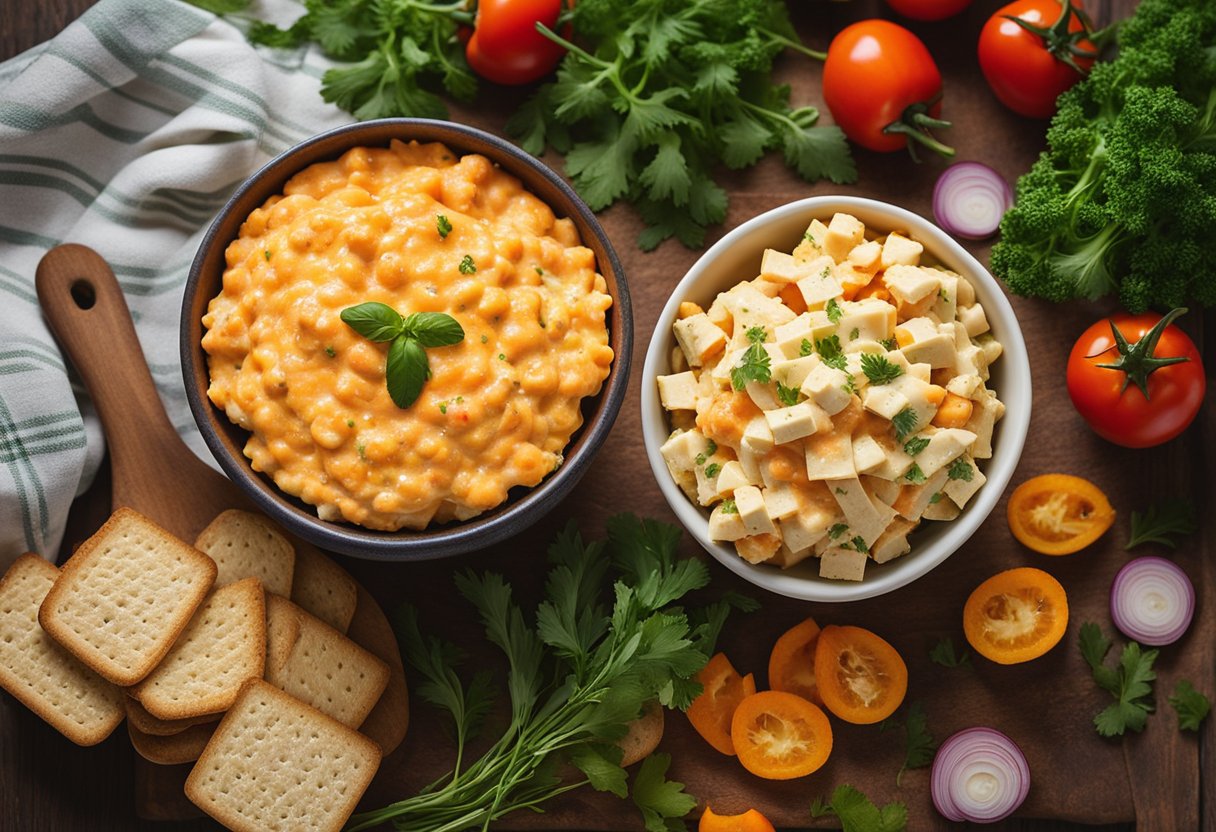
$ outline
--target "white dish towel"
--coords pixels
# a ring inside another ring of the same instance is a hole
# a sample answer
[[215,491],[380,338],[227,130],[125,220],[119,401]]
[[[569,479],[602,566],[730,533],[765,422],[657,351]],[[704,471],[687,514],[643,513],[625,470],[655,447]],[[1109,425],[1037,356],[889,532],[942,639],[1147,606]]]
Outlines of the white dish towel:
[[[251,48],[235,25],[176,0],[101,0],[60,35],[0,65],[0,573],[21,552],[32,551],[53,559],[60,545],[71,501],[89,486],[103,457],[103,434],[81,386],[57,348],[41,316],[34,289],[35,268],[44,253],[62,241],[93,247],[109,262],[123,288],[146,359],[171,422],[200,458],[211,461],[188,411],[176,345],[182,293],[190,263],[207,225],[238,184],[273,156],[310,135],[353,119],[319,97],[319,79],[328,63],[310,48],[289,52]],[[303,10],[291,0],[263,0],[250,10],[255,16],[286,24]]]

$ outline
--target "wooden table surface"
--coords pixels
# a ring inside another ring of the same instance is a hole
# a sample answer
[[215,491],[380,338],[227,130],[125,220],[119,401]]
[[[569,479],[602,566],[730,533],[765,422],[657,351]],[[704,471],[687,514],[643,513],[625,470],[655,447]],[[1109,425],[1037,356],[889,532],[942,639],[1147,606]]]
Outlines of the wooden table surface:
[[[765,595],[763,611],[744,627],[729,628],[721,644],[738,666],[761,670],[768,646],[779,632],[811,613],[822,623],[858,623],[881,632],[899,647],[910,665],[910,698],[923,700],[937,739],[966,724],[998,724],[1021,737],[1035,774],[1031,796],[1018,817],[990,828],[1015,832],[1216,829],[1216,732],[1210,719],[1202,738],[1179,738],[1164,700],[1175,679],[1185,675],[1210,694],[1216,693],[1213,585],[1212,534],[1207,530],[1189,540],[1181,560],[1199,580],[1200,613],[1187,639],[1161,656],[1157,714],[1144,734],[1118,743],[1096,738],[1087,720],[1103,704],[1075,651],[1076,627],[1085,615],[1112,631],[1104,604],[1110,577],[1123,561],[1128,513],[1168,494],[1189,494],[1204,511],[1214,507],[1210,471],[1216,459],[1216,412],[1211,395],[1196,425],[1180,439],[1152,452],[1127,452],[1096,439],[1072,410],[1063,387],[1063,363],[1073,337],[1110,306],[1054,305],[1014,299],[1032,357],[1035,409],[1026,451],[1013,484],[1039,473],[1060,469],[1090,477],[1107,491],[1122,517],[1110,534],[1085,554],[1051,563],[1016,546],[1004,525],[1004,500],[966,548],[929,576],[886,599],[841,606],[809,605]],[[3,694],[0,698],[0,830],[200,830],[217,828],[207,820],[160,825],[136,819],[131,747],[122,730],[97,749],[77,749]],[[645,465],[637,410],[640,369],[646,343],[671,287],[698,255],[670,242],[653,255],[640,254],[632,244],[639,226],[627,208],[609,210],[604,218],[630,278],[638,336],[630,395],[604,449],[572,497],[550,517],[516,541],[463,562],[526,577],[536,549],[570,516],[595,537],[608,515],[627,510],[674,522]],[[911,830],[947,828],[927,807],[927,771],[908,772],[899,790],[892,783],[901,753],[898,738],[843,726],[834,759],[822,773],[790,786],[760,783],[724,758],[716,761],[679,715],[670,715],[663,748],[674,752],[673,776],[707,785],[695,793],[732,812],[751,804],[774,805],[780,823],[793,827],[809,822],[809,801],[841,782],[854,782],[880,801],[903,799],[913,807]],[[1041,660],[1010,670],[979,661],[973,671],[944,671],[926,662],[925,646],[944,633],[961,640],[957,618],[966,589],[1002,568],[1032,564],[1052,571],[1067,587],[1075,618],[1064,643]],[[912,26],[937,56],[947,82],[946,115],[957,123],[949,137],[963,159],[986,160],[1012,181],[1042,149],[1044,123],[1020,119],[997,106],[979,76],[972,45],[981,22],[999,5],[995,0],[977,0],[968,14],[947,23]],[[937,162],[914,167],[903,155],[881,156],[856,150],[860,181],[847,189],[799,183],[773,157],[725,182],[732,197],[729,221],[708,240],[759,212],[799,196],[836,191],[882,198],[927,215]],[[404,599],[420,604],[424,614],[445,619],[445,636],[476,639],[472,624],[452,623],[449,565],[434,564],[412,569],[348,560],[345,565],[389,607]],[[0,61],[53,36],[94,0],[6,0],[0,4]],[[441,753],[442,736],[432,721],[415,715],[411,737],[385,764],[365,803],[370,807],[403,797]],[[857,0],[850,4],[791,3],[795,21],[806,42],[821,48],[843,22],[887,11],[877,0]],[[105,470],[96,484],[73,508],[67,544],[99,526],[110,503]],[[790,57],[779,66],[797,101],[820,103],[818,67]],[[594,797],[561,805],[549,825],[617,817],[620,809]],[[494,130],[510,110],[500,103],[487,101],[454,115]],[[1103,0],[1089,3],[1099,22],[1127,16],[1135,0]],[[1194,338],[1214,331],[1212,314],[1185,322]],[[749,587],[713,564],[714,583],[746,591]],[[1216,337],[1203,343],[1208,368],[1216,367]],[[968,246],[985,263],[988,244]]]

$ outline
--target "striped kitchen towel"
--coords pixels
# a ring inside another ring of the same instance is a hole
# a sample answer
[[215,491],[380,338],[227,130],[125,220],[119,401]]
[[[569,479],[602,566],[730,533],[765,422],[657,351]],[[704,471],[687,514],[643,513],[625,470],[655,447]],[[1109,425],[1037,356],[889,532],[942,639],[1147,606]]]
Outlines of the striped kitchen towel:
[[[177,349],[177,333],[182,291],[191,260],[209,222],[240,181],[278,152],[315,133],[352,118],[319,98],[319,80],[328,63],[311,49],[276,51],[251,48],[235,25],[177,0],[101,0],[60,35],[0,65],[0,573],[23,550],[55,558],[71,501],[91,483],[104,452],[100,427],[81,386],[57,348],[40,315],[34,288],[34,273],[42,254],[62,241],[93,247],[109,262],[123,288],[148,363],[171,422],[200,457],[211,461],[188,412]],[[303,11],[292,0],[264,0],[252,9],[257,17],[286,23]]]

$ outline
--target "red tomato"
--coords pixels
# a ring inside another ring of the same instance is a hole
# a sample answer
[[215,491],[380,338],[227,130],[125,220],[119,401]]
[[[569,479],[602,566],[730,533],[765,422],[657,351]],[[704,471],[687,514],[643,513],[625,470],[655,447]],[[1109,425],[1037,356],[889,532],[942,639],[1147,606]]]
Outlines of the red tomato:
[[[1036,118],[1049,118],[1055,113],[1057,97],[1077,82],[1093,63],[1096,49],[1086,37],[1089,33],[1083,14],[1076,6],[1062,6],[1058,0],[1016,0],[994,13],[982,29],[978,44],[978,55],[981,69],[990,87],[1001,102],[1019,114]],[[1008,17],[1018,18],[1040,33],[1033,33]]]
[[897,151],[908,146],[909,136],[947,154],[954,153],[922,132],[925,128],[949,125],[936,119],[940,112],[941,75],[927,48],[913,33],[896,24],[878,18],[852,24],[837,35],[829,47],[823,71],[824,99],[835,121],[850,139],[868,149],[881,152]]
[[466,46],[466,59],[475,73],[493,82],[506,85],[519,85],[534,82],[552,72],[567,51],[535,30],[535,23],[541,22],[551,29],[555,28],[563,0],[479,0],[475,31]]
[[940,21],[958,14],[963,11],[971,4],[972,0],[886,0],[887,4],[896,12],[901,15],[919,21]]
[[1134,449],[1158,445],[1179,435],[1194,419],[1202,404],[1206,383],[1201,356],[1191,339],[1171,321],[1186,310],[1175,310],[1164,317],[1152,312],[1135,315],[1123,313],[1091,325],[1076,342],[1067,361],[1067,388],[1077,410],[1097,434],[1114,443]]

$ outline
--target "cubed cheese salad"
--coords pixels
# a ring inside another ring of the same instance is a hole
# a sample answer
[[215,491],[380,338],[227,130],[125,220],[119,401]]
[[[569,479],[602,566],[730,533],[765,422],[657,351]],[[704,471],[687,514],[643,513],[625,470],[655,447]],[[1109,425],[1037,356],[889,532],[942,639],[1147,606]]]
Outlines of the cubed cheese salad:
[[922,262],[923,245],[898,231],[871,239],[858,219],[838,212],[827,225],[815,219],[792,254],[766,249],[757,276],[719,294],[707,310],[687,301],[679,309],[670,374],[658,377],[660,397],[674,430],[661,449],[671,475],[692,500],[710,509],[709,530],[713,540],[733,542],[745,561],[787,567],[816,556],[822,578],[862,581],[868,562],[881,564],[910,552],[909,534],[924,520],[948,521],[956,518],[986,480],[976,461],[991,458],[993,430],[1005,407],[987,386],[989,367],[1002,353],[969,281],[956,273]]

